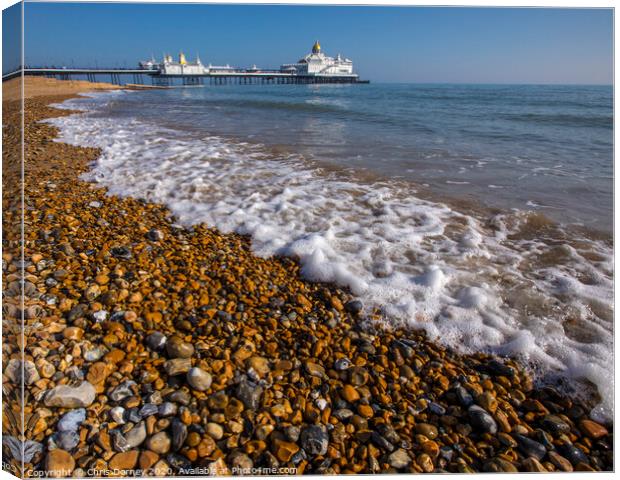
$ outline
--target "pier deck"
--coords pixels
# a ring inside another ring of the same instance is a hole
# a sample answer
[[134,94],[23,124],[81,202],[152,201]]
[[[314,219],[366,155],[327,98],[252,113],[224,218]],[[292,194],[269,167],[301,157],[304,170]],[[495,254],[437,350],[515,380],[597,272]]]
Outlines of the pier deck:
[[[82,77],[91,82],[104,81],[119,85],[127,83],[144,84],[146,79],[150,78],[151,84],[159,86],[170,86],[174,84],[174,79],[179,79],[183,85],[224,84],[320,84],[329,83],[368,83],[368,81],[359,79],[357,75],[345,76],[313,75],[302,75],[272,70],[251,71],[239,69],[233,69],[223,72],[217,71],[201,74],[186,74],[170,75],[162,74],[157,70],[137,69],[101,68],[25,68],[2,75],[3,81],[16,77],[22,74],[27,75],[43,76],[65,80]],[[123,82],[122,78],[131,79],[131,82]]]

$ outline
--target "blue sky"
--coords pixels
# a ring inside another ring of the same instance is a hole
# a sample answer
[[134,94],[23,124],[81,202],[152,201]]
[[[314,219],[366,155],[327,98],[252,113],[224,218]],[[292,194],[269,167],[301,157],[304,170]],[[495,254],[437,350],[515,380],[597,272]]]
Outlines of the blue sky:
[[326,53],[334,55],[340,53],[352,59],[361,76],[376,82],[539,83],[612,83],[613,18],[611,9],[552,9],[385,7],[354,7],[145,4],[63,4],[27,3],[25,7],[25,39],[26,63],[31,65],[104,66],[133,66],[153,53],[159,59],[163,51],[176,55],[182,49],[192,60],[198,52],[205,63],[271,67],[296,60],[308,51],[316,38],[320,40]]
[[6,73],[13,70],[21,63],[21,4],[17,3],[7,8],[2,13],[2,49],[3,65],[2,72]]

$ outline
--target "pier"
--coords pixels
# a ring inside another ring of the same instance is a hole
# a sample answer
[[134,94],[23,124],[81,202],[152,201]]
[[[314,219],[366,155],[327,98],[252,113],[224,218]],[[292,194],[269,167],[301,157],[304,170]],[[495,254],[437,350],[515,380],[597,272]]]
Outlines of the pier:
[[237,84],[338,84],[370,83],[360,79],[353,69],[353,61],[338,54],[335,58],[324,54],[317,40],[312,47],[311,52],[294,63],[283,64],[279,69],[258,68],[255,64],[250,68],[239,68],[228,65],[222,66],[204,65],[198,56],[194,62],[188,61],[184,53],[180,51],[178,61],[173,60],[171,55],[165,54],[162,61],[158,62],[154,59],[139,62],[139,68],[108,68],[26,67],[2,76],[4,80],[22,75],[38,75],[62,80],[85,79],[92,82],[103,81],[118,85],[131,83],[122,79],[131,78],[133,85],[144,85],[147,77],[154,86],[171,86],[180,84],[186,86],[210,84],[214,85]]
[[368,81],[360,80],[357,75],[343,76],[331,76],[303,75],[273,70],[252,71],[241,69],[234,69],[224,72],[211,72],[199,74],[162,74],[159,70],[111,68],[83,68],[27,67],[3,75],[2,80],[7,80],[21,75],[40,76],[62,80],[83,79],[93,82],[107,82],[118,85],[130,83],[141,85],[149,83],[156,86],[175,86],[175,79],[183,85],[202,85],[206,84],[215,85],[238,84],[301,84],[368,83]]

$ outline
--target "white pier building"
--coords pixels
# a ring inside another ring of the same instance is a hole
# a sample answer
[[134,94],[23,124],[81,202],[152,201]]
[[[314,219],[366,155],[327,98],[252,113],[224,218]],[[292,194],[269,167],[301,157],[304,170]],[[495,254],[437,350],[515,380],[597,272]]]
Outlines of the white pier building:
[[179,62],[174,62],[171,55],[164,56],[164,61],[160,64],[159,68],[161,75],[176,75],[180,76],[189,75],[204,75],[209,73],[209,69],[202,64],[200,59],[198,56],[195,62],[188,62],[183,52],[179,54]]
[[196,85],[203,84],[206,77],[212,83],[280,83],[296,84],[311,83],[369,83],[365,80],[360,80],[357,74],[353,72],[353,61],[338,54],[335,58],[325,55],[321,50],[321,46],[318,41],[313,44],[311,53],[307,54],[296,63],[284,64],[278,69],[268,69],[260,68],[255,65],[249,68],[238,68],[228,65],[221,66],[209,65],[205,66],[197,55],[196,62],[189,62],[181,51],[178,61],[174,61],[171,55],[164,55],[161,63],[156,62],[154,58],[139,63],[139,69],[153,78],[153,82],[162,85],[169,85],[173,78],[181,78],[184,85]]
[[334,58],[326,55],[321,51],[321,46],[317,40],[312,48],[312,52],[301,58],[297,63],[291,64],[283,64],[280,69],[280,72],[306,76],[345,76],[347,77],[356,76],[353,72],[353,63],[350,59],[344,58],[339,54]]

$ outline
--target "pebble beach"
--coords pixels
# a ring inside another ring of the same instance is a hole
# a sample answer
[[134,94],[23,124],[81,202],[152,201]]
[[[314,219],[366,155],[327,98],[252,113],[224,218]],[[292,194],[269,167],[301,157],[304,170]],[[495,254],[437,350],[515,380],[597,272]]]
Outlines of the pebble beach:
[[[537,386],[531,375],[514,360],[481,354],[463,355],[428,340],[422,332],[385,326],[349,292],[333,285],[309,282],[301,278],[299,263],[290,258],[262,258],[252,254],[249,236],[222,233],[206,224],[181,228],[164,205],[108,195],[107,190],[78,178],[98,156],[98,149],[77,147],[55,141],[57,128],[39,121],[73,113],[49,107],[93,86],[41,80],[47,86],[25,100],[24,259],[19,254],[19,101],[3,101],[3,206],[5,233],[3,240],[3,427],[4,468],[30,476],[71,477],[265,474],[435,473],[612,471],[613,467],[613,425],[593,421],[588,414],[597,401],[580,401],[551,386]],[[20,332],[20,275],[24,267],[24,332]],[[23,435],[20,439],[21,381],[25,384]]]

